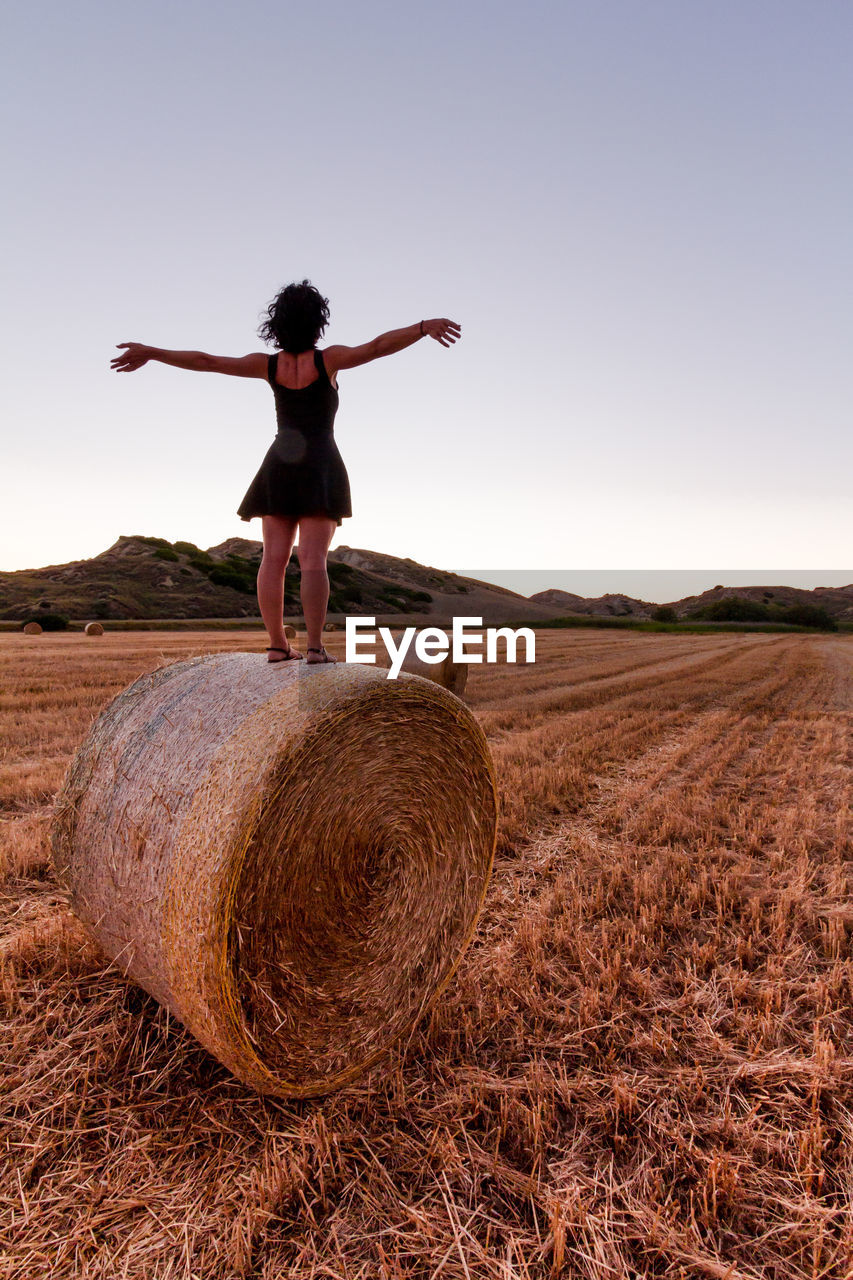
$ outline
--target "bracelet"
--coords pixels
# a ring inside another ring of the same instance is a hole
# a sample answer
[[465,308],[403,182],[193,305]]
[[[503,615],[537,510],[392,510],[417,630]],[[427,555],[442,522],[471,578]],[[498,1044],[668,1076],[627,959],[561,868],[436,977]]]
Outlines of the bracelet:
[[421,320],[420,325],[420,332],[421,336],[426,336],[424,335],[424,331],[423,324],[424,324],[423,320]]

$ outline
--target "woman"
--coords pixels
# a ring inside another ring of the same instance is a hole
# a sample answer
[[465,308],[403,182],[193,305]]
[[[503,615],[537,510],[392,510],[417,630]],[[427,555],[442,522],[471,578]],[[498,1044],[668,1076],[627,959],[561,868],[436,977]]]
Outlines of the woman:
[[202,352],[164,350],[136,343],[117,344],[124,351],[110,362],[117,372],[131,372],[153,359],[183,369],[268,379],[275,395],[278,432],[237,512],[243,520],[262,517],[263,555],[257,578],[258,603],[271,643],[267,650],[270,663],[303,658],[288,642],[283,629],[284,576],[297,534],[301,581],[301,598],[308,640],[308,664],[333,662],[321,642],[329,595],[327,554],[336,525],[351,514],[348,476],[334,440],[333,426],[338,404],[337,373],[404,349],[427,335],[447,347],[461,335],[461,326],[446,319],[431,319],[388,332],[358,347],[330,346],[321,351],[315,346],[329,322],[328,302],[308,280],[285,286],[270,305],[258,335],[278,348],[278,354],[255,353],[238,358],[212,356]]

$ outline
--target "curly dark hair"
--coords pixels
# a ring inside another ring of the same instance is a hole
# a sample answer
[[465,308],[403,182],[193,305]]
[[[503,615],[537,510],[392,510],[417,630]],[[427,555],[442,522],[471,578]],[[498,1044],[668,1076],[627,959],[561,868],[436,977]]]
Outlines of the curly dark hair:
[[306,279],[283,287],[267,308],[267,317],[258,329],[259,337],[280,349],[294,354],[313,348],[324,331],[329,321],[329,301]]

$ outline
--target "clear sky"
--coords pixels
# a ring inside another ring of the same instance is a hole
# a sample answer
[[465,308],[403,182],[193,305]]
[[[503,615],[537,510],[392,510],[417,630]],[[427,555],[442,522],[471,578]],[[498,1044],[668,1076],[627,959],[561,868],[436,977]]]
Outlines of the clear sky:
[[89,556],[132,532],[211,544],[234,535],[260,538],[260,522],[241,523],[235,511],[274,434],[273,396],[266,383],[149,366],[130,376],[109,371],[115,344],[127,340],[235,355],[263,349],[256,332],[262,308],[284,282],[307,275],[332,299],[327,342],[357,343],[425,316],[446,315],[463,324],[462,341],[449,351],[430,341],[342,376],[336,436],[350,474],[354,512],[335,540],[457,569],[549,571],[551,585],[570,585],[569,570],[704,570],[697,589],[758,565],[777,582],[814,569],[814,583],[851,566],[853,210],[853,5],[833,0],[593,0],[518,4],[328,0],[322,5],[246,1],[47,4],[8,8],[2,44],[5,107],[4,433],[0,568],[27,567]]

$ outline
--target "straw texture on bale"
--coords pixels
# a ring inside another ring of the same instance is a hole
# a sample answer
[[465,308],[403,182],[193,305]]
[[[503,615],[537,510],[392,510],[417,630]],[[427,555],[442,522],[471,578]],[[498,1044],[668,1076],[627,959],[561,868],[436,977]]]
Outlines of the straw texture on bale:
[[[454,693],[458,697],[462,697],[467,682],[468,663],[454,663],[449,653],[436,663],[429,663],[422,661],[411,647],[403,660],[401,670],[430,680]],[[378,661],[383,667],[389,668],[391,660],[386,648],[382,647],[378,650]]]
[[285,637],[289,640],[295,639],[297,634],[296,629],[292,624],[286,624],[283,629]]
[[452,974],[473,931],[491,871],[496,831],[496,791],[491,759],[482,730],[462,702],[434,684],[406,674],[391,682],[383,670],[358,664],[267,663],[264,654],[214,654],[168,665],[140,678],[106,707],[78,752],[58,798],[52,834],[55,866],[71,890],[72,906],[123,970],[164,1004],[235,1075],[261,1092],[298,1098],[323,1094],[356,1078],[419,1020]]
[[43,628],[38,622],[30,621],[25,624],[23,628],[24,634],[31,635],[41,635],[43,632]]
[[104,633],[104,627],[98,622],[90,622],[85,625],[84,631],[87,636],[102,636]]

